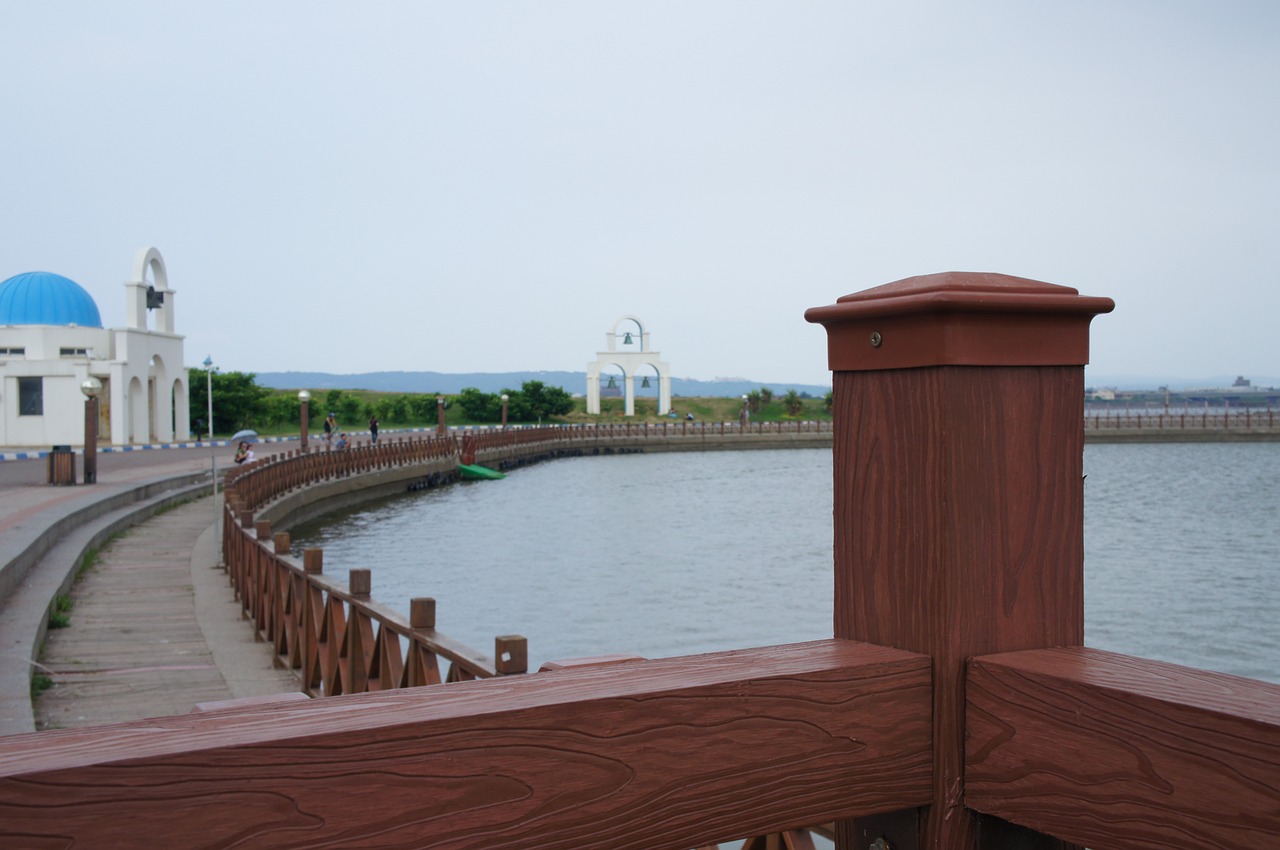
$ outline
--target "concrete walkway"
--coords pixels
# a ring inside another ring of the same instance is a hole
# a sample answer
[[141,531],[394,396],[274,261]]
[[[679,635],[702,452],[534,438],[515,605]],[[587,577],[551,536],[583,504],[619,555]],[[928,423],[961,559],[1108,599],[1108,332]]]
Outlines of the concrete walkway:
[[71,588],[70,626],[49,631],[39,663],[54,684],[34,701],[36,729],[88,726],[189,712],[198,704],[298,690],[298,681],[289,671],[274,668],[270,647],[255,640],[253,627],[242,617],[224,571],[218,568],[210,498],[206,496],[149,519],[108,544]]
[[[31,673],[39,670],[46,612],[58,594],[79,596],[68,629],[48,632],[58,644],[68,640],[69,654],[48,659],[57,697],[82,695],[72,702],[50,702],[46,721],[53,726],[82,725],[187,712],[199,702],[298,689],[288,672],[274,669],[270,648],[254,641],[253,628],[242,620],[224,573],[216,569],[217,550],[214,536],[209,447],[100,455],[97,484],[49,487],[43,459],[0,461],[0,688],[0,736],[35,730],[30,693]],[[119,561],[109,570],[99,567],[90,578],[111,582],[73,587],[81,557],[97,546]],[[205,668],[214,686],[187,684],[183,667]],[[218,448],[219,473],[229,465],[232,448]],[[126,680],[154,667],[154,681]],[[94,680],[109,684],[105,691],[89,687]],[[84,637],[91,627],[104,630],[96,637]],[[259,457],[273,453],[273,447],[260,446]],[[164,514],[167,505],[192,502]]]

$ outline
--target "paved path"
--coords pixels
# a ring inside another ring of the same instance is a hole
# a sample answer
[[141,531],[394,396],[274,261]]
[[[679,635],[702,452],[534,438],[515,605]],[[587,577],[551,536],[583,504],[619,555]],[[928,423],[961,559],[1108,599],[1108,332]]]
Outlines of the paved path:
[[[251,625],[243,620],[224,572],[217,568],[211,533],[199,547],[198,539],[211,529],[211,505],[208,496],[149,519],[106,546],[73,586],[69,627],[50,631],[39,663],[55,683],[35,701],[37,729],[87,726],[189,712],[196,704],[298,690],[298,682],[290,672],[273,668],[269,646],[255,642]],[[223,643],[215,654],[207,637]]]
[[[69,642],[66,655],[49,657],[57,687],[50,691],[46,722],[53,726],[83,725],[187,712],[198,702],[272,693],[298,689],[288,672],[273,669],[270,649],[254,640],[253,629],[241,619],[224,574],[215,568],[218,553],[212,529],[215,508],[202,487],[194,487],[198,500],[134,526],[112,548],[117,564],[95,570],[94,583],[71,589],[79,599],[71,614],[71,629],[50,631],[52,643]],[[0,566],[9,565],[56,528],[60,529],[38,561],[21,572],[21,580],[0,603],[0,735],[32,730],[32,705],[28,691],[29,673],[37,663],[35,641],[46,607],[98,529],[133,509],[126,506],[81,525],[77,518],[89,507],[153,482],[210,470],[210,449],[162,449],[100,455],[97,485],[47,486],[44,460],[6,460],[0,463]],[[217,447],[219,472],[230,464],[231,447]],[[222,680],[216,691],[195,683],[199,674]],[[290,447],[260,445],[259,457]],[[128,678],[154,667],[150,681]],[[103,630],[95,637],[84,637],[90,627]]]

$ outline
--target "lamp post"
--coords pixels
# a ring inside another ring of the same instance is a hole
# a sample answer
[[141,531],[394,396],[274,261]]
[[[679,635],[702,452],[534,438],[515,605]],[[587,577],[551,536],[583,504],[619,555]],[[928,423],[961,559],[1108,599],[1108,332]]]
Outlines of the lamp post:
[[507,430],[508,416],[508,406],[509,398],[508,394],[505,393],[501,395],[502,411],[501,421],[503,430]]
[[300,404],[300,439],[301,449],[304,454],[307,452],[308,444],[309,408],[309,403],[311,395],[306,389],[299,391],[298,396]]
[[745,394],[741,396],[742,401],[742,405],[740,413],[740,424],[743,430],[746,428],[748,416],[748,395]]
[[[208,432],[210,448],[213,504],[215,536],[217,531],[218,517],[216,463],[216,455],[213,440],[213,411],[211,381],[213,363],[211,356],[207,355],[203,362],[206,371],[207,387],[207,400]],[[219,552],[222,541],[218,540]]]
[[86,396],[85,409],[85,431],[83,482],[87,484],[96,483],[96,445],[98,437],[98,397],[102,389],[102,382],[95,377],[91,376],[81,383],[81,391]]
[[441,437],[445,436],[447,432],[445,424],[444,412],[445,400],[443,396],[437,396],[438,423],[437,430],[437,435]]

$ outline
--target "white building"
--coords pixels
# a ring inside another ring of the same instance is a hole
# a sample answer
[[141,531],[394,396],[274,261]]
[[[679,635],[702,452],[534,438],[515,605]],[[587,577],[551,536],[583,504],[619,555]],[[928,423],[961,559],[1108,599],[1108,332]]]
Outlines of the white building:
[[46,272],[21,273],[0,284],[0,446],[45,448],[61,444],[83,446],[85,436],[83,381],[92,376],[101,380],[98,433],[101,444],[122,445],[158,443],[187,438],[190,432],[188,375],[183,356],[183,337],[174,333],[174,291],[169,288],[163,258],[155,248],[143,248],[135,258],[132,280],[125,282],[126,328],[103,329],[97,305],[87,291],[66,277]]

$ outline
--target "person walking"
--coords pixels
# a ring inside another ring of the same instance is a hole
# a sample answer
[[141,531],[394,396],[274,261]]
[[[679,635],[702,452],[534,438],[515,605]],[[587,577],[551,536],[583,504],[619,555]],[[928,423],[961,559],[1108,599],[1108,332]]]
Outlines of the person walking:
[[378,438],[378,434],[379,424],[376,415],[371,415],[369,422],[369,429],[371,437],[371,442],[376,445]]
[[337,429],[335,415],[330,411],[324,422],[324,439],[327,446],[331,448],[332,442],[332,438]]

